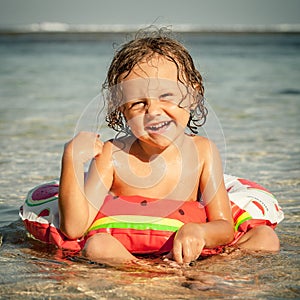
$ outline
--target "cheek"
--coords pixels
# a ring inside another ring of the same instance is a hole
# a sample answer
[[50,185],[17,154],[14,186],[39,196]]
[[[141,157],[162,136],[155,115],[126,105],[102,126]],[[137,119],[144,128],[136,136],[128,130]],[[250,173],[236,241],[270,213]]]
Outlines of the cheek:
[[184,127],[186,127],[187,124],[189,120],[190,116],[190,111],[188,109],[180,108],[177,106],[173,108],[175,109],[168,111],[170,112],[170,116],[177,121],[177,123]]
[[184,125],[186,126],[187,125],[190,118],[190,112],[189,111],[185,111],[184,117],[182,118],[183,120]]
[[140,115],[136,116],[126,116],[127,124],[130,128],[133,134],[138,137],[142,135],[144,131],[144,121],[142,116]]

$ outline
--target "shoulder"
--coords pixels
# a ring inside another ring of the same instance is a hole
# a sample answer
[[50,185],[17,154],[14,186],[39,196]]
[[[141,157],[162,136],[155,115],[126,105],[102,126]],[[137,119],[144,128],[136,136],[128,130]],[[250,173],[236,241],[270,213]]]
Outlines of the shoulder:
[[193,143],[196,145],[197,149],[203,153],[207,153],[216,151],[217,149],[217,147],[214,142],[207,138],[200,136],[196,136],[196,135],[194,136],[188,136],[189,140],[190,138],[191,143]]
[[120,150],[127,153],[129,152],[129,150],[135,142],[136,141],[136,137],[130,136],[124,136],[126,137],[122,137],[114,139],[109,140],[104,144],[107,144],[107,148],[111,149],[111,151],[120,151]]
[[102,152],[100,156],[98,157],[104,157],[102,156],[109,157],[110,157],[112,152],[113,146],[113,145],[112,141],[108,140],[109,141],[105,141],[103,144]]
[[104,142],[102,152],[96,159],[97,161],[98,162],[102,163],[106,161],[107,162],[112,161],[112,156],[113,158],[114,154],[122,152],[123,153],[127,153],[129,148],[131,147],[134,140],[132,137],[128,136],[129,137],[124,137],[116,139],[111,139]]
[[192,138],[191,136],[192,142],[197,150],[200,161],[202,161],[204,167],[205,166],[209,166],[213,164],[220,164],[221,159],[219,151],[215,143],[211,140],[205,137],[199,136],[193,136]]
[[108,140],[104,142],[104,146],[103,147],[104,151],[112,151],[118,149],[122,150],[123,149],[129,147],[127,146],[133,143],[133,139],[131,136],[127,136],[125,137],[124,137],[113,139]]

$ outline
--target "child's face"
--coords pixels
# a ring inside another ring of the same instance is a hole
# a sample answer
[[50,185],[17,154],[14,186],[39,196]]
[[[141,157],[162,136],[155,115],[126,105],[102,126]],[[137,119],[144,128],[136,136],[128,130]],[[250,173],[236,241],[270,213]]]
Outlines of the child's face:
[[160,56],[153,56],[150,60],[144,61],[135,66],[129,74],[121,81],[120,86],[122,90],[123,103],[122,111],[132,132],[139,140],[156,147],[164,149],[183,134],[189,119],[190,114],[191,92],[187,86],[178,81],[177,77],[178,71],[176,65],[172,62]]

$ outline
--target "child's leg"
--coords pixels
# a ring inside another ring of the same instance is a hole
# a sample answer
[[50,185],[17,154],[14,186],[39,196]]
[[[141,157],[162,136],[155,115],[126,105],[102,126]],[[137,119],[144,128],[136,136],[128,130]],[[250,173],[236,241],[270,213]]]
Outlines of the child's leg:
[[120,262],[131,261],[137,259],[123,246],[124,245],[115,238],[109,234],[105,233],[99,233],[94,235],[88,239],[83,250],[83,255],[89,259],[94,261],[107,262],[111,261],[112,262]]
[[251,250],[268,251],[274,252],[279,250],[280,249],[280,245],[279,240],[276,233],[275,232],[271,227],[264,225],[260,226],[258,226],[253,228],[246,233],[236,244],[239,248]]

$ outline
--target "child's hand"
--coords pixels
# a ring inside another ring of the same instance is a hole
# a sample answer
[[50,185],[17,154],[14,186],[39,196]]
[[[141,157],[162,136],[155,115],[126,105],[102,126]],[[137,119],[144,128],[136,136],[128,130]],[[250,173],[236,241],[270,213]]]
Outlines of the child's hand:
[[180,228],[177,233],[174,239],[173,248],[172,253],[173,251],[173,259],[178,263],[189,263],[192,261],[197,259],[200,255],[205,245],[204,232],[200,224],[194,223],[187,223]]
[[103,143],[99,138],[99,135],[95,133],[89,132],[79,132],[76,136],[65,145],[64,155],[69,155],[74,161],[78,161],[82,163],[84,163],[102,153]]

